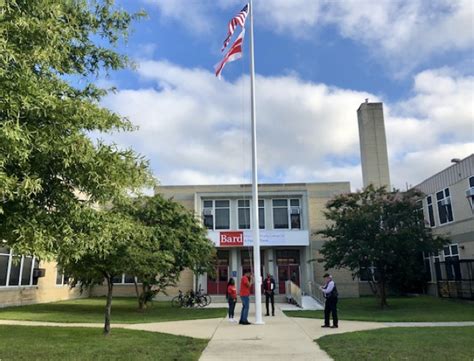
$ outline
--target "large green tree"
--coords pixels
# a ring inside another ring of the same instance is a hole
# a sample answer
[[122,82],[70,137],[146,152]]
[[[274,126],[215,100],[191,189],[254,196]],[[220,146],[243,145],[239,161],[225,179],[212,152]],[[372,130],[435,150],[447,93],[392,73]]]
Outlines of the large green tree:
[[332,221],[325,229],[317,232],[327,238],[321,250],[325,263],[325,268],[349,268],[356,277],[369,270],[369,281],[374,285],[373,290],[380,300],[381,307],[387,306],[387,285],[399,285],[409,280],[415,280],[415,276],[423,273],[422,252],[432,252],[440,249],[449,241],[432,235],[431,229],[426,226],[419,204],[422,194],[415,190],[404,192],[394,191],[389,193],[384,187],[376,188],[369,186],[360,192],[338,195],[327,203],[325,214],[328,220]]
[[[110,330],[114,277],[120,276],[127,271],[131,256],[135,256],[129,249],[137,249],[144,239],[149,239],[148,230],[139,223],[119,212],[113,210],[97,210],[90,207],[83,207],[78,216],[70,225],[73,229],[77,229],[82,237],[76,238],[75,242],[63,244],[56,257],[61,268],[70,278],[71,287],[80,286],[82,291],[88,290],[90,286],[106,283],[107,289],[104,323],[104,334],[108,335]],[[78,248],[82,249],[80,253],[76,252]],[[141,249],[145,253],[148,249]]]
[[207,233],[193,213],[187,210],[181,205],[171,199],[166,199],[157,194],[152,197],[144,197],[134,200],[133,205],[125,207],[124,212],[148,230],[145,234],[146,238],[142,238],[128,249],[130,256],[127,262],[127,273],[135,276],[141,282],[141,289],[136,285],[137,295],[140,309],[146,308],[147,302],[160,292],[166,292],[166,287],[175,286],[182,271],[186,268],[193,270],[196,274],[201,274],[210,270],[214,262],[215,248],[211,241],[207,238]]
[[[100,106],[99,101],[107,92],[93,85],[98,76],[129,65],[127,58],[113,50],[118,41],[127,35],[131,21],[141,14],[131,15],[115,8],[112,0],[8,0],[0,3],[0,235],[17,252],[36,255],[45,258],[54,256],[61,244],[75,242],[80,235],[72,225],[83,212],[83,205],[99,205],[125,195],[127,191],[140,188],[151,181],[147,162],[130,149],[120,149],[114,145],[91,139],[90,133],[129,131],[133,128],[129,121]],[[82,252],[77,246],[71,252]],[[90,237],[101,237],[91,233]]]

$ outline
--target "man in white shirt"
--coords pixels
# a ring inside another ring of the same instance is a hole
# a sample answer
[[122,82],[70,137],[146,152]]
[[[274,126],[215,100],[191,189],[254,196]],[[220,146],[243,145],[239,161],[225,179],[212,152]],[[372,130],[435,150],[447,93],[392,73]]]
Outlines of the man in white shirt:
[[[326,273],[323,277],[324,277],[325,285],[320,287],[321,291],[323,292],[326,299],[325,302],[325,307],[324,311],[325,319],[325,323],[320,327],[327,328],[338,328],[337,305],[338,297],[338,293],[337,288],[330,274]],[[330,326],[330,314],[332,313],[333,322],[333,326]]]

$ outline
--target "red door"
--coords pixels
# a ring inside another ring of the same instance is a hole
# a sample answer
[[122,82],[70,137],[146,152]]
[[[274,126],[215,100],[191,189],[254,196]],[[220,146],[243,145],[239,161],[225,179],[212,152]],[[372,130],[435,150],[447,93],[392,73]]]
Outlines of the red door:
[[289,280],[290,280],[296,284],[296,285],[300,286],[300,284],[299,265],[279,265],[278,268],[279,291],[280,295],[285,293],[285,282]]
[[218,265],[216,268],[216,277],[208,275],[207,288],[207,292],[210,294],[225,294],[226,292],[227,285],[229,278],[229,267],[226,265]]

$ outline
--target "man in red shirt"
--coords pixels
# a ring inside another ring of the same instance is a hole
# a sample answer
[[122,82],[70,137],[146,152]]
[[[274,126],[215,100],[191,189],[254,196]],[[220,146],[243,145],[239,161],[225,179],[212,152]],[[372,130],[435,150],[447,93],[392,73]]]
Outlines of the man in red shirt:
[[247,325],[251,324],[248,321],[249,305],[249,300],[251,284],[251,272],[247,270],[241,279],[240,290],[240,295],[242,302],[243,305],[240,319],[239,324]]

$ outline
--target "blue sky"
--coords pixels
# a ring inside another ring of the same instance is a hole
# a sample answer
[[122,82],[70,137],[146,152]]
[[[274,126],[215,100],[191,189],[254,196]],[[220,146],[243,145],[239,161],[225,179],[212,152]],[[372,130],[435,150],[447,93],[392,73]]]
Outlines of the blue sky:
[[[413,184],[450,165],[450,158],[463,158],[474,152],[474,6],[470,1],[330,0],[255,0],[255,32],[260,180],[264,182],[350,181],[354,190],[361,187],[361,176],[356,111],[365,98],[384,102],[392,186],[404,188],[406,183]],[[104,85],[115,85],[120,91],[105,98],[102,104],[127,117],[140,128],[132,134],[117,134],[106,138],[123,146],[132,147],[150,159],[154,174],[164,184],[202,184],[248,182],[250,165],[249,124],[248,32],[243,59],[226,65],[220,82],[213,75],[213,65],[219,61],[228,20],[242,8],[246,2],[231,0],[118,0],[117,5],[132,12],[144,9],[149,17],[135,23],[127,43],[121,43],[118,50],[129,55],[137,64],[137,69],[118,72],[98,81]]]

